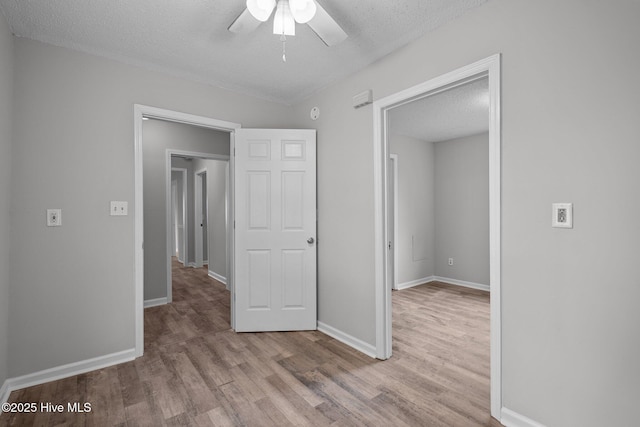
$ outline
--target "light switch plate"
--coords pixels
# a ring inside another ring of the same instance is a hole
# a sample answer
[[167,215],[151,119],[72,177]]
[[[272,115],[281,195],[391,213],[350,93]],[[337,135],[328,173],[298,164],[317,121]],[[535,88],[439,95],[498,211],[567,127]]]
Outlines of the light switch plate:
[[128,202],[124,201],[111,201],[110,204],[110,215],[113,216],[124,216],[128,215]]
[[61,225],[61,209],[47,209],[47,226],[52,227],[62,226]]
[[552,203],[552,227],[557,228],[573,228],[573,214],[572,203]]

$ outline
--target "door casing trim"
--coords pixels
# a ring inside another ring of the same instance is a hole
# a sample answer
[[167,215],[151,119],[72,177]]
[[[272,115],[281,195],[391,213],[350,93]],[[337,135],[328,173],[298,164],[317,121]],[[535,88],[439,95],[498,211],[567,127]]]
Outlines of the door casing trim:
[[[207,169],[205,168],[194,171],[194,199],[195,209],[194,207],[195,220],[194,224],[195,230],[198,230],[198,219],[204,223],[204,218],[201,218],[202,214],[203,206],[202,190],[206,179]],[[195,246],[194,244],[195,254],[194,259],[196,269],[204,266],[204,230],[195,231],[194,238],[195,236]],[[206,219],[208,223],[208,217]]]

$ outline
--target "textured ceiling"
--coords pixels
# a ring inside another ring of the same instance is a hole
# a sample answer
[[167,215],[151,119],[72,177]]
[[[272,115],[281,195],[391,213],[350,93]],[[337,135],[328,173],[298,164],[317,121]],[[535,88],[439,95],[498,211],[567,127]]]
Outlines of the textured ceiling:
[[488,131],[489,119],[489,103],[488,80],[487,77],[414,101],[391,110],[389,114],[389,133],[398,134],[429,142],[435,142],[448,140],[476,134]]
[[228,32],[227,28],[245,8],[244,0],[0,0],[0,7],[15,35],[111,58],[287,104],[294,104],[329,84],[358,70],[398,48],[488,0],[415,0],[391,1],[369,0],[318,0],[331,16],[339,23],[349,36],[345,42],[330,48],[325,46],[307,25],[296,25],[296,36],[287,38],[287,63],[281,61],[282,47],[278,37],[271,33],[271,20],[263,24],[252,34],[239,35]]

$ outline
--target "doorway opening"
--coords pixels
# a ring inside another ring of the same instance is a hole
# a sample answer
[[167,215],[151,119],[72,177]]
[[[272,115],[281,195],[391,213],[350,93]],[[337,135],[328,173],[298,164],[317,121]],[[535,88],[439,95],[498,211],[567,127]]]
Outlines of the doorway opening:
[[172,210],[171,214],[172,222],[172,228],[171,232],[173,241],[171,247],[174,252],[173,254],[182,265],[186,265],[186,249],[188,246],[188,236],[186,223],[187,211],[187,168],[182,168],[172,167],[171,172],[171,196]]
[[[173,302],[173,258],[177,256],[177,261],[186,267],[199,268],[206,266],[209,277],[219,281],[228,288],[228,266],[231,231],[228,221],[230,205],[228,201],[229,197],[229,156],[172,149],[166,149],[166,174],[171,180],[166,182],[167,205],[167,235],[177,235],[178,246],[183,246],[184,260],[176,252],[173,244],[167,246],[166,259],[167,270],[166,283],[166,299],[150,305],[145,296],[145,307]],[[183,227],[182,236],[179,225],[174,225],[173,217],[182,219]],[[173,187],[178,187],[175,200]],[[176,171],[184,172],[183,176],[177,175]],[[183,206],[182,215],[178,206]]]
[[[489,188],[488,143],[489,107],[488,80],[486,76],[440,93],[407,103],[390,111],[387,137],[390,152],[389,175],[389,209],[390,239],[393,243],[393,289],[403,289],[435,281],[489,291]],[[402,158],[402,168],[397,166]]]
[[374,134],[375,276],[376,302],[376,358],[387,359],[392,356],[392,340],[391,291],[394,281],[395,245],[393,231],[394,214],[391,199],[394,190],[390,186],[390,176],[391,172],[389,142],[389,118],[392,110],[417,100],[422,99],[483,78],[488,79],[489,126],[488,130],[489,162],[489,282],[491,294],[490,305],[490,377],[491,415],[499,421],[501,409],[501,357],[500,284],[500,55],[495,55],[374,102]]
[[[235,131],[240,128],[240,124],[143,105],[134,104],[134,150],[135,192],[134,240],[135,268],[134,272],[135,294],[134,300],[135,324],[135,357],[143,356],[144,349],[144,284],[145,270],[144,253],[145,247],[153,246],[153,242],[145,242],[144,226],[145,222],[145,212],[143,186],[145,171],[143,161],[143,119],[156,119],[169,122],[191,125],[202,128],[212,129],[226,132],[229,136],[229,153],[233,152]],[[159,209],[165,213],[164,230],[165,241],[158,246],[166,248],[164,259],[170,261],[173,241],[171,230],[172,223],[171,184],[171,149],[164,153],[166,177],[164,181],[164,194],[170,196],[165,198],[164,208]],[[228,192],[229,196],[228,207],[229,213],[228,218],[233,218],[233,157],[227,158],[229,174]],[[233,265],[233,238],[228,238],[227,266]],[[233,292],[233,268],[227,268],[227,285]],[[169,261],[165,271],[168,277],[167,284],[171,282],[171,266]],[[183,154],[177,150],[173,150],[173,154]],[[233,227],[228,227],[230,235]],[[207,153],[199,153],[207,157]],[[233,312],[231,318],[233,323]]]

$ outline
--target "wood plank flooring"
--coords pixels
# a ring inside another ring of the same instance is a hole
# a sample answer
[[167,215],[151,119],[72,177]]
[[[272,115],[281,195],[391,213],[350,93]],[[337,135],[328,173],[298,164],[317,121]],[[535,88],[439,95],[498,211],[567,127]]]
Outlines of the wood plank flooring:
[[229,326],[229,294],[222,284],[208,277],[205,269],[184,268],[174,261],[174,303],[145,310],[145,355],[135,361],[13,392],[9,401],[63,404],[78,402],[91,404],[91,413],[62,413],[0,414],[0,426],[363,426],[500,426],[489,414],[489,297],[487,293],[438,283],[419,286],[393,293],[393,357],[387,361],[374,360],[319,332],[263,333],[234,333]]

